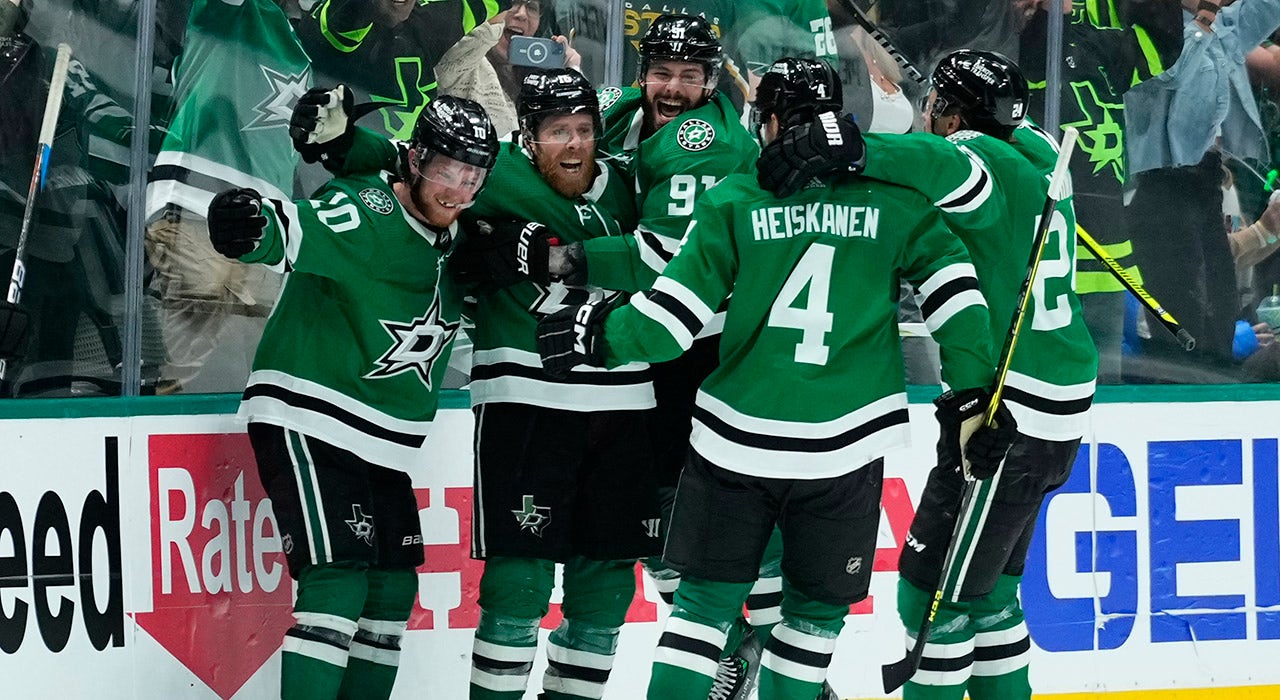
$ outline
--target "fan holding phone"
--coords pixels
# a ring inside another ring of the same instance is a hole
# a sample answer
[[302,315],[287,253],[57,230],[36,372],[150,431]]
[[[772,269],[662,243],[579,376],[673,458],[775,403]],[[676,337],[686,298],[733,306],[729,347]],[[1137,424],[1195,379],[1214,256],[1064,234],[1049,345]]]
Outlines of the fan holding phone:
[[573,68],[578,71],[582,57],[571,46],[570,39],[562,36],[547,38],[536,37],[541,24],[542,7],[540,0],[515,0],[507,11],[497,15],[465,36],[442,57],[435,68],[440,92],[475,100],[486,108],[499,134],[508,134],[516,129],[515,99],[522,78],[533,69]]

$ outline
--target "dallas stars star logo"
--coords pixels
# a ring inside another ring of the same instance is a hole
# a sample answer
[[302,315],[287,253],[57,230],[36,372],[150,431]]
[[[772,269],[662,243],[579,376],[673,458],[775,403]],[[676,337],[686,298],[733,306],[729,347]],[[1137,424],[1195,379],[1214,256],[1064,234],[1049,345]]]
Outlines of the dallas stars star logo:
[[1061,127],[1075,126],[1081,134],[1076,147],[1088,156],[1094,175],[1107,168],[1111,169],[1117,181],[1123,184],[1126,178],[1123,132],[1117,115],[1122,114],[1123,104],[1107,102],[1099,94],[1094,85],[1088,82],[1072,82],[1071,85],[1084,118],[1074,122],[1063,123]]
[[248,124],[243,127],[242,131],[270,128],[287,125],[291,117],[293,107],[297,100],[307,89],[309,68],[295,74],[285,74],[260,64],[269,94],[253,108],[258,115]]
[[395,342],[375,363],[378,367],[364,376],[369,379],[387,378],[412,370],[429,391],[432,387],[431,377],[434,364],[454,337],[459,326],[459,322],[447,322],[440,317],[440,302],[438,292],[425,314],[409,323],[379,320],[383,327]]
[[703,150],[710,146],[715,136],[715,131],[711,124],[700,119],[689,119],[681,125],[677,133],[677,142],[684,149],[695,152]]
[[543,529],[548,526],[551,519],[549,507],[542,507],[535,504],[533,495],[523,495],[522,509],[510,511],[515,515],[519,527],[522,531],[527,529],[536,536],[541,537]]
[[363,513],[361,505],[353,504],[353,518],[345,521],[350,527],[357,538],[362,540],[368,545],[372,546],[374,530],[373,518]]

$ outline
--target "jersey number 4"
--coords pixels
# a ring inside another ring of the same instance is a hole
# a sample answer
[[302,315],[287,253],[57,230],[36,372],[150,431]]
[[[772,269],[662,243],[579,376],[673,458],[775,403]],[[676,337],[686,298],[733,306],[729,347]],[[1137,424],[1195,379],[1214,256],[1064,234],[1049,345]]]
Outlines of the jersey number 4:
[[[767,325],[771,327],[795,329],[802,332],[801,340],[795,348],[794,359],[797,363],[824,365],[828,362],[829,350],[824,338],[833,328],[833,314],[828,311],[829,292],[835,248],[825,244],[812,244],[800,259],[783,286],[771,307]],[[800,298],[807,288],[807,296],[801,306]]]

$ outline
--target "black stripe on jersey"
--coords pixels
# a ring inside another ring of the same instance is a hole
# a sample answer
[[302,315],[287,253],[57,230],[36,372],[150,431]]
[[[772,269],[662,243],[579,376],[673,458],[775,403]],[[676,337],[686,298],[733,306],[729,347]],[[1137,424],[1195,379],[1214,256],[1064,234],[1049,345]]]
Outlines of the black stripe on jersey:
[[527,668],[532,669],[533,661],[506,661],[494,659],[472,652],[473,665],[480,669],[496,671],[501,676],[503,671],[513,671]]
[[779,607],[783,599],[783,594],[780,590],[775,592],[750,594],[747,599],[746,606],[748,610],[756,610]]
[[920,309],[924,318],[931,316],[935,311],[952,298],[965,291],[972,290],[979,290],[977,278],[970,276],[965,276],[948,281],[932,292],[924,299]]
[[659,646],[686,652],[718,662],[722,650],[712,643],[668,631],[664,631],[659,641]]
[[775,636],[769,639],[766,648],[775,656],[808,667],[823,669],[828,668],[833,654],[816,652],[795,646],[782,641]]
[[[270,204],[273,212],[279,220],[280,230],[280,234],[282,239],[282,247],[287,249],[288,233],[292,223],[281,203],[276,200],[267,200]],[[292,267],[287,254],[282,256],[285,272],[292,272]]]
[[645,291],[645,296],[651,301],[673,315],[685,328],[691,335],[696,336],[702,329],[704,325],[694,313],[673,296],[667,293],[655,290]]
[[749,432],[733,427],[700,406],[694,406],[694,417],[728,440],[748,447],[776,451],[809,452],[813,453],[832,452],[853,444],[877,432],[898,425],[908,424],[908,412],[906,408],[897,409],[875,418],[835,436],[824,438],[804,438],[763,435]]
[[610,675],[610,669],[599,669],[562,662],[548,659],[548,666],[558,671],[561,677],[577,679],[599,684],[606,683]]
[[644,244],[648,247],[665,262],[669,262],[675,256],[666,250],[661,241],[655,234],[649,231],[637,228],[636,232],[640,237]]
[[1003,395],[1004,399],[1042,413],[1065,416],[1081,414],[1088,410],[1092,403],[1093,395],[1083,398],[1064,401],[1049,399],[1006,384]]
[[322,414],[335,419],[356,430],[377,439],[412,448],[420,448],[425,440],[424,436],[396,431],[374,423],[321,399],[296,392],[272,384],[260,383],[247,386],[243,395],[244,401],[259,396],[276,399],[297,408]]
[[285,632],[286,636],[306,641],[321,643],[346,651],[348,648],[351,637],[341,632],[329,628],[311,625],[295,625]]
[[150,174],[149,182],[168,180],[177,181],[208,192],[217,193],[227,189],[236,188],[236,184],[228,181],[195,171],[180,165],[167,164],[153,167]]
[[393,634],[380,634],[367,631],[362,629],[357,631],[353,640],[367,646],[387,650],[397,651],[401,649],[401,636]]
[[974,654],[972,652],[955,658],[940,658],[925,656],[920,661],[920,670],[939,672],[950,672],[959,671],[969,667],[972,663]]
[[993,661],[1011,658],[1018,656],[1029,651],[1030,647],[1029,636],[1023,636],[1018,640],[1006,644],[990,646],[977,646],[974,651],[974,661]]
[[969,190],[953,199],[935,205],[940,209],[947,209],[963,207],[974,200],[987,186],[987,182],[989,177],[985,168],[978,168],[979,172],[979,179]]
[[629,372],[574,372],[563,378],[553,378],[542,369],[512,362],[498,362],[489,364],[474,364],[470,375],[472,380],[489,380],[504,377],[518,377],[560,384],[614,386],[638,385],[649,382],[651,378],[648,370]]

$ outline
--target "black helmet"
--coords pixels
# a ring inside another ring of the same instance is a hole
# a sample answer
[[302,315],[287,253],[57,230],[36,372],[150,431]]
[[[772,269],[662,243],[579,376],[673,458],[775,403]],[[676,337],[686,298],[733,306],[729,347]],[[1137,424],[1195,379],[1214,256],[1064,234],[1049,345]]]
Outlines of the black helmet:
[[661,15],[654,19],[640,41],[639,48],[640,59],[639,77],[642,81],[651,63],[656,60],[674,60],[702,64],[706,73],[708,85],[714,85],[718,78],[723,52],[720,41],[710,23],[704,18],[691,15]]
[[1029,98],[1027,81],[1016,63],[999,53],[962,49],[945,56],[932,73],[932,86],[938,93],[933,110],[933,117],[949,114],[959,114],[964,124],[969,128],[1007,140],[1026,115]]
[[584,76],[572,69],[562,68],[536,71],[523,78],[517,100],[517,113],[522,130],[534,133],[542,119],[547,116],[567,114],[589,113],[598,132],[600,128],[599,101],[595,90]]
[[429,103],[418,116],[409,144],[415,148],[424,148],[461,162],[488,170],[492,168],[496,160],[499,148],[496,132],[484,108],[474,101],[453,96],[441,96]]
[[763,122],[771,115],[777,115],[782,127],[810,120],[817,114],[830,111],[840,112],[843,106],[841,83],[831,66],[824,61],[806,58],[784,57],[774,62],[762,77],[756,89],[753,121]]

